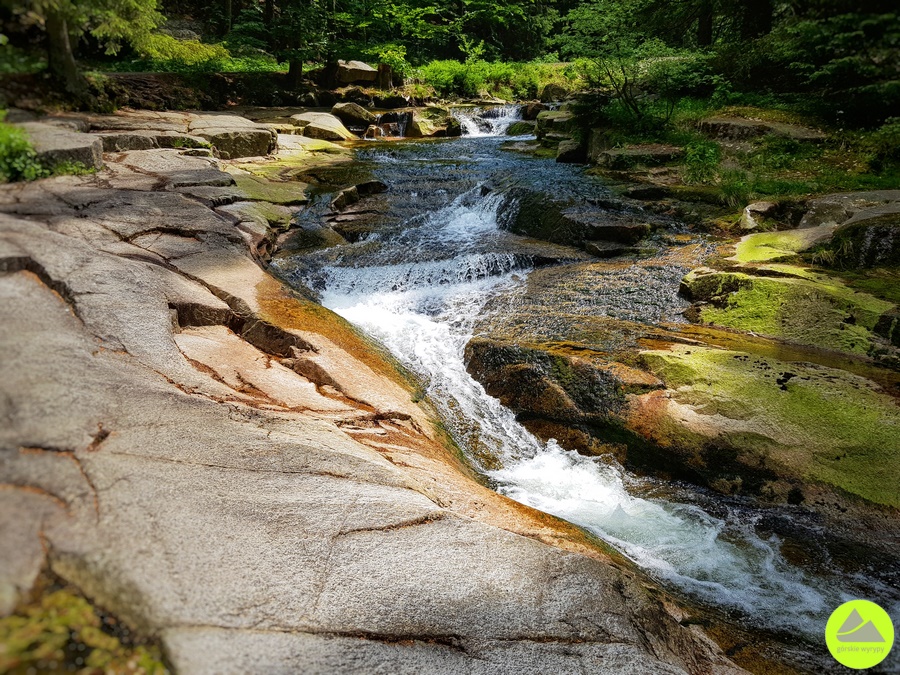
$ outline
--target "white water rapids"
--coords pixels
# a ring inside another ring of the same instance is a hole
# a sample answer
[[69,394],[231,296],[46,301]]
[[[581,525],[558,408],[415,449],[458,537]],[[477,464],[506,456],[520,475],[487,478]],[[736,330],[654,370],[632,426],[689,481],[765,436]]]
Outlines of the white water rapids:
[[[427,390],[457,442],[498,491],[518,501],[580,525],[612,544],[651,574],[751,625],[818,640],[830,611],[854,595],[851,591],[838,589],[788,563],[779,552],[779,540],[759,537],[753,524],[730,512],[718,518],[693,505],[634,495],[650,482],[631,476],[616,464],[564,450],[553,441],[544,444],[517,422],[513,413],[493,398],[466,371],[463,354],[477,318],[490,298],[523,282],[528,273],[511,254],[482,252],[477,243],[497,232],[497,211],[500,201],[493,193],[483,197],[477,188],[410,224],[400,237],[403,262],[379,263],[377,259],[364,266],[325,265],[322,303],[375,337],[426,383]],[[475,135],[492,135],[518,115],[504,110],[487,129],[458,113],[465,129],[475,127]]]

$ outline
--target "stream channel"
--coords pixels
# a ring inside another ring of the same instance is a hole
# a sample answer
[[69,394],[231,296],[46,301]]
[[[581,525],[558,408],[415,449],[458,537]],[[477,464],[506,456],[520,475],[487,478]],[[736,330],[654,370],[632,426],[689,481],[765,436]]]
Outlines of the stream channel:
[[[900,607],[897,591],[870,575],[806,569],[791,563],[781,554],[781,539],[759,525],[763,511],[746,503],[692,487],[633,474],[608,457],[588,457],[538,439],[466,372],[464,347],[483,324],[486,311],[503,311],[537,264],[572,265],[589,257],[575,249],[522,238],[505,231],[497,222],[511,188],[524,188],[577,201],[613,196],[600,179],[586,174],[583,167],[501,150],[505,129],[518,115],[517,107],[456,112],[463,126],[463,138],[370,143],[358,148],[355,170],[390,186],[387,191],[370,199],[377,203],[368,227],[356,232],[348,244],[272,261],[273,269],[288,281],[317,293],[319,301],[375,338],[420,379],[458,445],[491,487],[508,497],[581,526],[614,546],[660,583],[747,630],[770,635],[794,655],[788,661],[819,671],[835,663],[823,655],[823,629],[830,612],[845,600],[862,597],[880,601],[894,616]],[[679,279],[690,268],[662,265],[625,270],[632,286],[609,302],[588,298],[583,309],[640,321],[676,320],[687,303],[677,296]],[[331,194],[324,193],[300,215],[309,225],[326,217]],[[898,666],[896,653],[879,667],[888,673]]]

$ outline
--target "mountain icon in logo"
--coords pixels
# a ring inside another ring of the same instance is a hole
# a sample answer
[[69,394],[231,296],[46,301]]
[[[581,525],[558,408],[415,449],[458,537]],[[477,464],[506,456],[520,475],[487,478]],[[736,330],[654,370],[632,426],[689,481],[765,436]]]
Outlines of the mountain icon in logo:
[[848,643],[884,643],[885,639],[871,621],[864,620],[857,610],[854,609],[838,630],[836,637],[838,641]]

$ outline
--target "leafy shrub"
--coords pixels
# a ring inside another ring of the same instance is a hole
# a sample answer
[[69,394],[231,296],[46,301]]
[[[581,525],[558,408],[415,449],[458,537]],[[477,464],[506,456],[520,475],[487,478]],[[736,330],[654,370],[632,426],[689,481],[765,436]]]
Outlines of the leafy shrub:
[[390,66],[393,72],[397,73],[405,78],[410,76],[413,71],[412,65],[407,60],[406,48],[403,44],[389,43],[382,45],[367,49],[366,54],[376,57],[380,63]]
[[22,180],[34,180],[45,175],[46,171],[39,162],[35,151],[23,130],[11,125],[2,123],[5,112],[0,118],[0,183],[10,182]]
[[869,135],[866,144],[870,152],[869,163],[874,170],[881,170],[890,165],[900,163],[900,117],[893,117],[887,119],[884,125]]
[[536,98],[540,90],[548,83],[559,84],[569,90],[579,85],[579,73],[566,64],[550,64],[534,62],[520,63],[493,63],[485,61],[470,61],[463,63],[451,60],[431,61],[417,71],[417,77],[422,83],[430,85],[441,96],[477,97],[486,94],[498,95],[505,98],[529,99]]
[[721,151],[717,143],[709,141],[699,140],[688,144],[685,148],[685,161],[686,169],[684,179],[687,184],[711,184],[717,177],[719,164],[721,157]]
[[166,71],[212,71],[221,70],[222,62],[230,58],[228,50],[220,44],[205,44],[195,40],[179,40],[171,36],[163,34],[151,34],[138,42],[135,46],[136,50],[144,60],[152,62],[155,69]]

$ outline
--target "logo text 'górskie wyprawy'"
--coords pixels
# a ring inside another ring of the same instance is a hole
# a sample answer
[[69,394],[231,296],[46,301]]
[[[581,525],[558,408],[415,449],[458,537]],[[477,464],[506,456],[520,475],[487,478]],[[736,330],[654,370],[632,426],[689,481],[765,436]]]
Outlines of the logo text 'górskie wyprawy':
[[842,665],[855,669],[864,669],[873,667],[885,659],[892,648],[895,634],[893,624],[890,617],[884,609],[875,603],[865,600],[853,600],[843,604],[834,611],[828,620],[825,631],[826,642],[832,656]]

